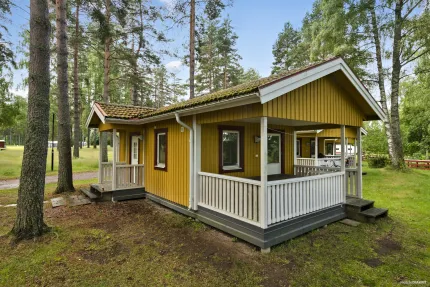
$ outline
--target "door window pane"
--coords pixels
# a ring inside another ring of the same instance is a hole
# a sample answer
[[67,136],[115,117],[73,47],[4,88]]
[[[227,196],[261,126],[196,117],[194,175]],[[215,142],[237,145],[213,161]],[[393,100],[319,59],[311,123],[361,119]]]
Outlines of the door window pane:
[[133,159],[136,159],[134,160],[138,159],[138,144],[137,142],[133,142]]
[[268,135],[268,163],[280,163],[280,136],[278,135]]
[[223,131],[222,134],[222,154],[223,166],[234,166],[239,167],[239,156],[240,152],[239,141],[239,132],[235,131]]

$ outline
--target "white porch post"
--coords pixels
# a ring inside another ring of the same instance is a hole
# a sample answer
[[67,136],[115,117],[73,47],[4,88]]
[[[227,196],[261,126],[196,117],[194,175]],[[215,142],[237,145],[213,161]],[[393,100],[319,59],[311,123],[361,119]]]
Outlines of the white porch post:
[[195,210],[199,209],[198,208],[200,189],[200,181],[199,174],[198,174],[201,170],[201,125],[197,123],[196,117],[194,114],[193,119],[194,143],[194,166],[195,164],[194,171],[194,196],[193,209]]
[[345,172],[343,189],[344,189],[343,193],[344,197],[344,201],[346,201],[347,188],[348,184],[348,179],[346,175],[345,169],[345,125],[341,125],[341,171],[344,172]]
[[360,198],[362,198],[362,151],[361,132],[361,127],[357,127],[356,145],[357,159],[357,196]]
[[297,133],[295,130],[293,133],[293,145],[294,149],[293,162],[293,172],[295,176],[296,174],[297,157]]
[[98,178],[98,182],[100,185],[103,181],[103,174],[102,155],[101,140],[102,132],[99,132],[99,161]]
[[268,220],[267,216],[268,212],[267,207],[267,166],[267,136],[268,138],[267,129],[268,125],[267,124],[267,117],[261,117],[260,122],[260,158],[261,170],[260,174],[261,178],[261,185],[260,208],[260,223],[262,228],[267,228],[268,224]]
[[317,157],[318,153],[318,138],[319,137],[315,136],[314,152],[314,165],[317,166],[318,166],[318,155]]
[[117,142],[116,129],[113,129],[113,134],[112,138],[113,140],[112,144],[113,148],[112,169],[112,190],[115,190],[116,188],[116,165],[117,151],[116,146],[117,148]]

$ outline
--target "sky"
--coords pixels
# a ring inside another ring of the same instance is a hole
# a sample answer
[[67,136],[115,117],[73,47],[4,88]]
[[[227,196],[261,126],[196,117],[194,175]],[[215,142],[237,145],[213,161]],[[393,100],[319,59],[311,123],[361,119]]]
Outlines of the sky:
[[[232,21],[232,24],[238,36],[237,45],[238,52],[242,57],[241,64],[245,69],[250,68],[254,68],[263,76],[269,76],[273,60],[272,51],[272,47],[276,40],[279,32],[283,29],[284,24],[288,21],[295,27],[300,27],[302,20],[307,12],[311,11],[313,0],[237,0],[233,0],[233,7],[227,7],[224,12],[224,16],[229,15]],[[28,29],[29,9],[29,0],[14,0],[13,2],[16,6],[12,7],[12,13],[8,26],[10,34],[8,38],[15,48],[19,46],[20,39],[19,35],[24,29]],[[182,53],[186,53],[186,49],[184,45],[188,40],[188,30],[186,26],[181,27],[176,27],[168,31],[167,36],[174,40],[166,46]],[[185,81],[188,79],[188,67],[182,65],[180,58],[165,57],[163,62],[169,70],[176,73],[178,77]],[[26,75],[26,70],[19,70],[14,72],[14,85],[19,84]],[[159,5],[169,5],[173,0],[152,0]],[[14,92],[23,96],[27,93],[25,89],[16,87]]]

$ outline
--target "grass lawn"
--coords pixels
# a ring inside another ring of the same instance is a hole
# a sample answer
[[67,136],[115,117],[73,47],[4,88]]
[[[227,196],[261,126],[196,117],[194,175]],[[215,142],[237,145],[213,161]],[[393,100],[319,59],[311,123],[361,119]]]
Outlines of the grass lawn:
[[[0,180],[17,178],[20,176],[23,152],[24,149],[23,146],[7,146],[7,150],[0,151]],[[98,168],[99,148],[95,149],[93,147],[87,148],[85,147],[80,150],[80,158],[76,159],[73,159],[73,172],[79,172],[96,171]],[[51,171],[51,149],[48,149],[47,166],[47,175],[53,175],[57,174],[58,170],[58,153],[55,147],[54,149],[54,171]],[[111,158],[111,152],[109,152],[109,158]]]
[[[430,172],[413,170],[407,173],[397,173],[387,169],[365,169],[368,173],[364,178],[364,198],[376,200],[376,206],[389,208],[389,217],[372,224],[361,224],[357,228],[335,223],[274,247],[270,254],[262,254],[254,247],[192,220],[163,208],[147,200],[139,200],[117,203],[100,203],[77,207],[45,208],[45,220],[53,228],[52,232],[36,240],[12,244],[9,236],[0,236],[0,286],[234,286],[397,286],[403,281],[430,281]],[[0,208],[0,235],[8,233],[13,224],[16,208]],[[16,200],[16,191],[0,191],[0,205]],[[53,188],[48,185],[46,199]],[[86,182],[76,182],[76,187]]]

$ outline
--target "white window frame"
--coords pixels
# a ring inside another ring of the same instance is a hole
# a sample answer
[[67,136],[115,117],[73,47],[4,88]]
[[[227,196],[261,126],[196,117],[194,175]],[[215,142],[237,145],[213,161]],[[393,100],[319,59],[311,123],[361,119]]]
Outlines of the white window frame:
[[222,130],[222,133],[234,133],[238,135],[237,140],[237,163],[234,165],[224,165],[223,150],[224,146],[223,145],[223,140],[222,143],[222,156],[221,154],[222,162],[222,169],[225,170],[234,170],[243,168],[240,165],[240,140],[241,134],[240,136],[240,131],[234,130]]
[[[167,136],[167,133],[165,132],[161,132],[157,133],[157,140],[156,138],[157,144],[157,149],[156,153],[157,159],[157,163],[156,167],[160,168],[164,168],[166,167],[166,163],[160,163],[160,150],[159,146],[160,142],[160,136]],[[165,162],[166,160],[167,155],[165,153]],[[167,145],[167,140],[166,142],[166,147]]]

